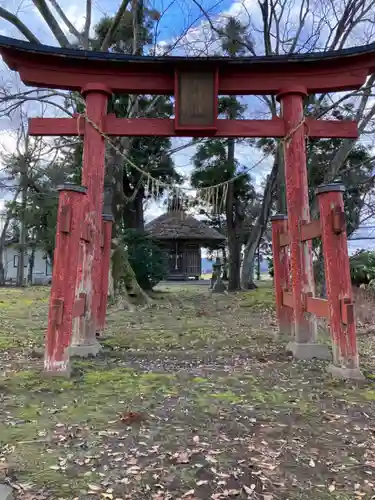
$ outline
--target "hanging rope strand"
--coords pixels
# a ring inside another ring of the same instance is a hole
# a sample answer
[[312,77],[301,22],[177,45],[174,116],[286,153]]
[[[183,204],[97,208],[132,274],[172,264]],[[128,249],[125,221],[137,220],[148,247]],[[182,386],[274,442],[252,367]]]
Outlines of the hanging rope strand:
[[[151,184],[151,191],[155,197],[158,197],[160,188],[164,188],[170,190],[174,188],[173,184],[161,181],[155,178],[148,172],[144,170],[133,162],[109,137],[101,130],[99,126],[88,117],[86,111],[82,113],[77,114],[77,131],[80,132],[80,122],[81,118],[84,118],[86,122],[90,124],[108,143],[120,156],[122,156],[128,165],[136,170],[147,179],[147,185]],[[200,187],[196,194],[201,193],[198,197],[202,199],[203,202],[208,204],[215,201],[215,190],[226,187],[223,191],[223,202],[224,206],[228,190],[227,188],[228,184],[246,175],[262,163],[276,151],[277,145],[276,145],[258,161],[253,165],[244,171],[228,180],[209,186],[204,186]],[[284,137],[280,140],[280,144],[287,143],[298,129],[305,124],[305,117],[303,117],[299,123]],[[179,192],[188,191],[186,192],[196,191],[196,188],[188,187],[179,187]],[[80,101],[85,105],[85,100]]]

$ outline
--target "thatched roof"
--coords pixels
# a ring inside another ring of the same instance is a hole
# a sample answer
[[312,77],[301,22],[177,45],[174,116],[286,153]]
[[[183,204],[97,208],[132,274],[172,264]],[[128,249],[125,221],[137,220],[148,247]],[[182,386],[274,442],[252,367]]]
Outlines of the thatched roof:
[[225,240],[224,236],[214,229],[208,226],[205,222],[198,220],[191,216],[181,211],[168,211],[155,219],[145,226],[146,231],[154,240],[194,240],[203,241],[207,243],[213,242],[218,243]]

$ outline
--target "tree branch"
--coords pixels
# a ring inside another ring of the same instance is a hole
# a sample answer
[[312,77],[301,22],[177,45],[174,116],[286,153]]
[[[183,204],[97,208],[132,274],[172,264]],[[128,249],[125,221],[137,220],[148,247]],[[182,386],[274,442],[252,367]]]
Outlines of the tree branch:
[[[199,8],[203,15],[206,19],[210,26],[211,30],[215,32],[221,39],[222,36],[221,30],[214,26],[214,24],[206,10],[205,10],[197,0],[192,0],[195,5]],[[256,55],[253,48],[252,44],[249,44],[237,38],[234,38],[233,41],[246,48],[251,54]]]
[[32,0],[36,8],[37,8],[61,47],[69,47],[70,45],[68,40],[48,6],[45,0]]
[[4,8],[0,6],[0,17],[4,19],[9,22],[19,30],[29,42],[37,44],[41,43],[39,40],[27,27],[18,17],[10,12]]
[[89,48],[89,34],[91,25],[92,13],[92,0],[87,0],[86,3],[86,16],[84,29],[83,34],[83,48],[86,50],[90,49]]
[[70,33],[80,41],[82,37],[81,33],[80,33],[70,21],[67,17],[62,9],[58,3],[57,0],[49,0],[67,27]]
[[108,51],[109,48],[112,41],[113,36],[118,28],[124,14],[128,5],[130,0],[122,0],[122,2],[113,20],[113,21],[106,34],[100,49],[102,51]]

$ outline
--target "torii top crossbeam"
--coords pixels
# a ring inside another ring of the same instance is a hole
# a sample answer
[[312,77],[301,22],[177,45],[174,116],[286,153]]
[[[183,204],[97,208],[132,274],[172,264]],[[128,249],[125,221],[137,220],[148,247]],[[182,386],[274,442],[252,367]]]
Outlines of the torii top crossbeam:
[[[0,53],[8,66],[19,73],[23,82],[28,85],[44,88],[85,91],[105,89],[109,92],[131,94],[175,95],[175,120],[161,119],[119,119],[112,115],[106,115],[102,118],[101,131],[109,136],[176,136],[180,135],[230,137],[283,137],[287,134],[284,120],[275,117],[271,120],[218,120],[218,95],[280,95],[292,92],[302,95],[324,92],[343,91],[358,89],[365,83],[367,76],[375,71],[375,44],[336,51],[316,53],[238,58],[220,57],[167,57],[133,56],[121,54],[75,50],[35,44],[0,36]],[[354,121],[321,121],[306,119],[307,136],[318,138],[325,137],[357,138],[357,127]],[[75,135],[84,133],[83,120],[79,121],[68,119],[36,119],[30,120],[30,135]]]

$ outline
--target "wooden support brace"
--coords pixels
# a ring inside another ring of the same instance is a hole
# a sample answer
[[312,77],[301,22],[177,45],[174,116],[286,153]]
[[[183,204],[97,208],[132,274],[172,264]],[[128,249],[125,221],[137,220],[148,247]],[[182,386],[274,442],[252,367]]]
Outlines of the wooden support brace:
[[290,243],[290,241],[289,234],[285,232],[281,232],[279,238],[279,243],[280,247],[288,246]]
[[320,220],[314,220],[310,222],[302,225],[301,226],[301,239],[302,241],[306,241],[311,240],[315,238],[319,238],[321,235],[321,231]]
[[71,228],[72,212],[71,205],[67,205],[63,206],[61,211],[60,214],[60,231],[64,233],[70,233]]
[[[313,314],[318,317],[323,318],[329,318],[329,309],[328,300],[319,298],[313,297],[311,293],[303,294],[304,308],[306,312]],[[292,293],[288,291],[283,291],[283,304],[284,306],[293,308],[293,300]]]
[[53,299],[52,304],[51,315],[51,319],[54,324],[54,325],[58,326],[62,324],[63,314],[64,301],[61,299]]
[[354,315],[354,305],[350,298],[344,298],[340,300],[340,302],[341,320],[343,324],[348,325],[354,323],[355,320]]
[[86,221],[83,225],[81,233],[81,239],[82,239],[87,242],[91,242],[92,239],[91,228],[87,222]]
[[74,301],[72,315],[74,317],[79,317],[84,315],[86,311],[86,294],[81,292],[79,296],[80,298]]
[[332,225],[333,223],[333,230],[336,235],[340,234],[345,231],[346,227],[346,219],[345,214],[341,207],[340,206],[336,206],[333,210]]
[[272,224],[272,245],[274,268],[274,282],[276,305],[276,312],[278,319],[280,333],[289,337],[292,333],[292,319],[293,311],[289,307],[284,307],[283,300],[283,296],[284,290],[288,290],[290,286],[289,255],[286,246],[282,247],[280,245],[280,234],[285,234],[287,230],[287,217],[283,214],[276,214],[271,218]]
[[287,307],[293,308],[293,299],[292,292],[286,291],[284,291],[283,294],[283,305]]
[[306,312],[314,315],[320,318],[329,318],[329,307],[328,300],[320,298],[313,297],[311,292],[304,295],[305,307]]

